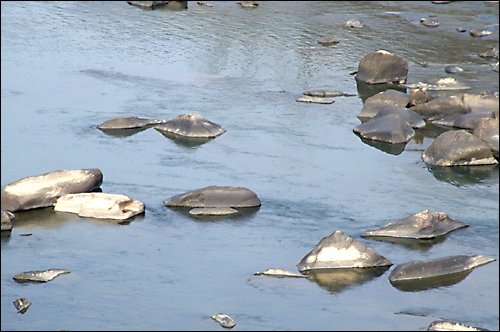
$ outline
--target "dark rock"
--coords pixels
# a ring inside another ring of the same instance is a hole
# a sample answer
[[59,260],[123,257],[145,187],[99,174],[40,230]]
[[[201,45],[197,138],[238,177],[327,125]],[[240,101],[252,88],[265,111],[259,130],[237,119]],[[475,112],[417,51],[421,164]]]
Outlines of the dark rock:
[[223,127],[208,120],[198,114],[195,113],[191,114],[182,114],[171,120],[166,121],[159,125],[155,126],[155,129],[161,132],[166,132],[180,136],[198,138],[211,138],[219,136],[226,132],[226,131]]
[[236,208],[241,207],[256,207],[261,205],[261,201],[254,192],[246,188],[241,187],[219,186],[211,186],[171,197],[164,201],[164,205],[168,207],[189,207],[193,208],[200,207],[215,207],[213,208],[228,207]]
[[435,120],[439,120],[448,118],[468,113],[469,111],[464,102],[464,94],[457,94],[455,95],[448,95],[439,97],[431,100],[426,103],[417,105],[410,108],[410,110],[414,111],[422,116],[426,120],[430,121]]
[[368,139],[391,143],[406,143],[414,137],[415,133],[412,127],[404,117],[398,113],[392,113],[379,117],[375,117],[367,122],[361,124],[353,129],[354,132],[364,139]]
[[408,104],[409,100],[409,96],[402,92],[390,89],[383,92],[378,93],[372,97],[368,97],[361,112],[356,116],[361,119],[370,118],[374,117],[384,106],[388,105],[393,104],[404,107]]
[[402,84],[406,82],[409,65],[408,62],[401,58],[386,51],[381,50],[379,51],[370,53],[361,60],[358,67],[358,72],[355,76],[357,80],[370,84],[393,83],[393,82]]

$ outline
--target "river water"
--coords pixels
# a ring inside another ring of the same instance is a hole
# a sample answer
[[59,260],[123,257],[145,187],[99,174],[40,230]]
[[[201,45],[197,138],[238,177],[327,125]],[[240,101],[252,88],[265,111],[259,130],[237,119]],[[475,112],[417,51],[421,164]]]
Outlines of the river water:
[[[352,132],[367,95],[362,91],[355,97],[338,97],[332,105],[296,103],[305,90],[327,88],[358,94],[353,72],[366,54],[384,49],[409,61],[408,83],[451,75],[444,72],[445,65],[456,64],[466,71],[453,77],[471,86],[470,93],[499,89],[499,76],[489,66],[496,61],[477,56],[499,44],[498,5],[479,2],[452,2],[444,6],[425,2],[263,2],[255,9],[242,8],[233,1],[213,2],[213,7],[200,6],[190,0],[187,10],[143,9],[120,2],[1,2],[1,186],[25,177],[65,169],[99,168],[104,174],[103,192],[125,194],[146,203],[146,213],[124,225],[54,211],[50,208],[17,213],[11,236],[1,236],[1,330],[223,330],[210,316],[223,312],[236,320],[235,330],[425,330],[433,320],[445,319],[494,330],[499,329],[499,166],[432,168],[425,165],[420,156],[440,132],[437,128],[420,130],[403,151],[395,152],[365,143]],[[271,278],[252,274],[274,267],[296,272],[296,263],[325,237],[338,230],[362,242],[395,263],[387,272],[363,279],[346,276],[320,280]],[[402,291],[392,286],[387,277],[396,265],[410,261],[457,255],[485,254],[498,260],[476,269],[459,283],[417,291]],[[127,136],[113,136],[96,129],[96,125],[115,117],[132,116],[169,120],[184,113],[198,113],[228,130],[222,135],[202,145],[190,145],[167,138],[152,128]],[[260,208],[231,217],[202,219],[162,206],[164,198],[211,185],[247,187],[263,201]],[[360,238],[362,232],[426,210],[447,212],[450,217],[469,223],[470,227],[452,232],[444,240],[422,244],[402,244]],[[19,272],[64,267],[72,272],[44,284],[19,284],[11,278]],[[455,31],[459,27],[491,30],[491,35],[479,38]],[[17,313],[12,301],[23,296],[33,303],[24,315]],[[442,23],[438,28],[423,27],[418,20],[433,15]],[[345,27],[347,19],[361,19],[367,25],[359,30]],[[326,36],[341,40],[328,48],[316,42]]]

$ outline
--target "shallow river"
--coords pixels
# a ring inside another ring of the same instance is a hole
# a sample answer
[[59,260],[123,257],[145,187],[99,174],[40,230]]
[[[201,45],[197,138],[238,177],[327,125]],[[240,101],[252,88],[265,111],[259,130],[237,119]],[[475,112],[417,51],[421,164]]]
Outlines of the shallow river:
[[[65,169],[99,168],[104,174],[103,192],[125,194],[146,203],[146,213],[125,225],[41,209],[16,214],[11,235],[1,238],[1,330],[223,330],[210,316],[223,312],[236,320],[235,330],[425,330],[433,320],[445,319],[494,330],[499,329],[499,167],[430,168],[423,163],[421,154],[441,131],[436,128],[421,129],[402,152],[389,151],[364,143],[353,133],[367,93],[359,90],[352,73],[366,54],[384,49],[409,61],[408,83],[450,76],[473,87],[469,92],[499,91],[499,76],[489,65],[497,61],[477,56],[499,44],[498,5],[465,1],[436,6],[430,2],[263,2],[255,9],[244,9],[233,1],[213,2],[213,7],[201,6],[190,0],[187,10],[143,9],[120,2],[1,2],[1,186],[25,177]],[[395,264],[379,276],[316,281],[305,279],[278,279],[252,274],[273,267],[297,272],[296,263],[325,237],[339,230],[362,242]],[[498,260],[474,270],[462,282],[420,291],[402,291],[392,286],[387,277],[398,263],[460,254],[489,256]],[[113,136],[96,129],[96,125],[122,115],[168,120],[185,113],[198,113],[228,130],[222,135],[202,145],[188,145],[169,139],[152,128],[127,136]],[[211,185],[240,186],[253,190],[263,202],[260,208],[232,217],[202,219],[162,206],[164,198]],[[469,223],[470,227],[454,231],[441,241],[410,245],[363,239],[360,233],[425,210],[448,212],[450,217]],[[11,278],[19,272],[64,267],[72,272],[44,284],[19,284]],[[332,105],[296,103],[304,90],[329,88],[359,95],[352,97],[337,97]],[[24,315],[17,313],[12,301],[23,296],[33,303]],[[418,20],[433,14],[442,24],[436,28],[424,27]],[[344,27],[347,19],[362,19],[367,26],[358,29]],[[340,39],[337,45],[325,47],[316,42],[325,36]],[[491,30],[491,35],[479,38],[468,35],[472,28]],[[466,71],[453,75],[444,72],[445,65],[456,64]],[[467,28],[467,33],[458,33],[457,27]]]

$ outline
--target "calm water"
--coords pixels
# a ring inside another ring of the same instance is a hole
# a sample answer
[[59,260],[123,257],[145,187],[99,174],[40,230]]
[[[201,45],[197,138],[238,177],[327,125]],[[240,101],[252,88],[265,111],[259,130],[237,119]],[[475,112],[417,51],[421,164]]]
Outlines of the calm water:
[[[433,320],[444,319],[495,330],[499,328],[499,261],[478,268],[460,283],[416,292],[399,291],[387,279],[395,265],[410,261],[460,254],[484,254],[499,260],[499,167],[428,168],[420,157],[440,131],[422,129],[399,155],[364,143],[352,132],[367,95],[337,98],[333,105],[296,103],[295,99],[308,89],[331,88],[354,94],[359,91],[351,73],[366,54],[383,48],[409,61],[409,83],[445,76],[444,66],[455,63],[467,71],[453,77],[472,86],[471,93],[499,89],[499,74],[490,70],[491,60],[477,56],[499,44],[498,4],[455,2],[443,6],[424,2],[263,2],[257,9],[243,9],[233,1],[213,2],[212,9],[190,1],[186,11],[141,9],[122,2],[1,2],[1,186],[26,177],[63,169],[100,168],[104,175],[103,192],[127,194],[146,203],[146,214],[125,225],[55,212],[50,208],[17,213],[11,237],[1,237],[1,330],[223,330],[210,316],[225,312],[237,322],[234,330],[425,330]],[[295,272],[297,262],[322,239],[338,229],[368,245],[396,264],[384,274],[341,284],[335,280],[279,279],[252,275],[275,266]],[[120,115],[167,119],[186,113],[198,113],[228,129],[225,134],[203,145],[190,146],[168,139],[152,128],[130,136],[118,137],[103,133],[94,126]],[[210,185],[244,186],[256,192],[262,202],[261,208],[234,217],[201,219],[161,206],[165,198]],[[359,238],[362,232],[425,210],[442,211],[472,226],[451,233],[443,241],[426,245],[405,245]],[[45,284],[18,284],[11,278],[19,272],[63,267],[72,271]],[[455,31],[457,27],[493,30],[490,36],[479,38]],[[24,315],[18,314],[12,302],[22,296],[34,303]],[[433,13],[442,24],[437,28],[423,27],[418,20]],[[322,37],[337,37],[341,43],[328,48],[316,43]],[[361,29],[345,28],[346,20],[360,18],[367,26]]]

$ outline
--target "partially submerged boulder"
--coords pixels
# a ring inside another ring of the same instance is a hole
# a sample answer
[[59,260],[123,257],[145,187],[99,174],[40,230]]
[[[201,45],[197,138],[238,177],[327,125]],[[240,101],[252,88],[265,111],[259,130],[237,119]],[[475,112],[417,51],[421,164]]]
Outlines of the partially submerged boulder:
[[409,67],[408,62],[400,57],[383,50],[378,50],[380,51],[370,53],[361,60],[358,67],[358,71],[355,77],[358,80],[370,84],[400,83],[401,84],[406,82]]
[[421,115],[424,119],[429,121],[438,120],[449,118],[460,115],[468,113],[469,109],[467,107],[464,102],[464,98],[463,94],[457,94],[453,95],[448,95],[439,97],[431,100],[425,103],[414,106],[409,109]]
[[395,105],[399,106],[404,107],[408,104],[409,100],[409,96],[402,92],[390,89],[385,91],[377,93],[377,94],[372,96],[367,99],[361,112],[356,116],[361,119],[369,118],[373,118],[384,106],[389,105]]
[[325,37],[317,42],[325,46],[330,46],[336,44],[340,42],[341,41],[333,37]]
[[304,275],[291,272],[285,270],[280,268],[271,268],[267,270],[262,272],[257,272],[253,274],[257,276],[262,275],[263,275],[281,278],[285,277],[306,278],[308,277]]
[[455,131],[447,131],[438,136],[422,155],[424,163],[436,166],[445,166],[482,165],[497,164],[498,162],[493,156],[488,144],[477,137],[464,130],[459,130]]
[[495,46],[494,48],[479,55],[481,57],[490,58],[494,58],[498,59],[499,57],[499,46]]
[[32,303],[27,299],[23,297],[18,299],[17,299],[14,301],[13,302],[15,306],[18,311],[18,313],[24,314]]
[[488,146],[492,152],[493,156],[497,159],[499,159],[499,118],[493,119],[482,119],[477,122],[472,134],[488,144]]
[[261,201],[254,192],[246,188],[241,187],[221,186],[210,186],[182,194],[173,196],[163,201],[166,207],[179,207],[202,208],[216,208],[229,207],[234,208],[253,207],[257,207],[261,205]]
[[321,89],[317,90],[310,90],[303,93],[305,95],[306,95],[314,97],[329,97],[348,96],[356,96],[356,94],[350,94],[342,92],[337,90],[329,89]]
[[372,249],[364,244],[348,236],[339,230],[329,236],[322,239],[315,248],[303,257],[297,265],[299,272],[317,269],[359,268],[379,267],[393,265],[390,261],[384,257],[378,254]]
[[405,107],[393,104],[389,104],[381,108],[381,109],[371,120],[377,119],[390,114],[396,114],[400,115],[403,119],[407,121],[410,126],[417,129],[425,127],[426,124],[422,117],[417,113]]
[[196,113],[190,114],[182,114],[171,120],[166,121],[159,125],[155,126],[155,129],[161,132],[166,132],[184,137],[201,138],[211,138],[219,136],[226,132],[226,131],[223,127],[208,120]]
[[472,94],[464,93],[463,98],[464,104],[470,113],[485,112],[493,112],[498,115],[499,111],[499,95],[489,93],[486,91],[480,94]]
[[56,277],[61,274],[67,274],[71,272],[66,269],[48,269],[50,270],[38,271],[31,271],[19,273],[14,276],[13,279],[20,283],[27,282],[47,282],[52,280]]
[[133,129],[137,128],[141,128],[154,125],[163,123],[165,121],[163,120],[149,119],[145,118],[133,117],[118,117],[120,118],[115,118],[104,122],[97,126],[98,129],[105,130]]
[[396,222],[393,222],[386,225],[368,231],[361,234],[362,237],[391,237],[400,238],[423,239],[432,239],[446,234],[457,229],[470,226],[469,224],[450,218],[446,212],[435,212],[433,213],[429,210],[425,210]]
[[88,192],[101,186],[103,177],[102,172],[98,169],[82,169],[80,170],[61,170],[36,176],[27,177],[3,187],[1,191],[1,204],[3,209],[13,212],[51,206],[53,205],[57,198],[65,194],[80,193]]
[[307,96],[308,95],[300,97],[295,101],[299,102],[312,103],[326,104],[330,104],[334,103],[334,100],[328,99],[326,99],[321,97]]
[[1,231],[8,231],[12,230],[12,224],[11,220],[14,219],[14,214],[10,212],[3,209],[1,209]]
[[435,321],[430,324],[427,330],[428,331],[490,331],[488,330],[483,328],[470,326],[456,322],[439,320],[441,321]]
[[484,255],[466,256],[468,255],[456,255],[441,258],[428,260],[414,261],[398,265],[390,274],[389,279],[392,283],[402,281],[416,281],[428,278],[438,277],[458,273],[467,271],[496,260]]
[[473,129],[478,126],[479,122],[485,119],[494,119],[496,114],[492,111],[488,111],[486,112],[477,112],[464,114],[445,119],[432,121],[432,124],[436,125],[453,127],[457,128],[466,129]]
[[88,217],[102,219],[110,219],[125,220],[139,214],[144,213],[145,208],[145,204],[128,196],[119,194],[99,193],[82,193],[80,194],[70,194],[62,196],[57,200],[54,206],[54,210],[60,212],[66,212],[75,213],[82,217]]
[[408,122],[401,114],[392,113],[379,117],[375,117],[367,122],[361,124],[353,129],[354,132],[364,139],[368,139],[391,143],[406,143],[414,137],[415,133],[412,127]]

